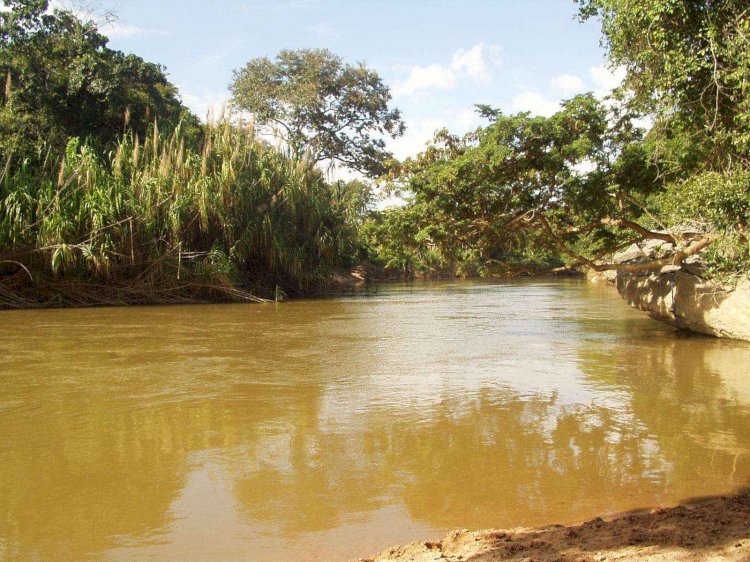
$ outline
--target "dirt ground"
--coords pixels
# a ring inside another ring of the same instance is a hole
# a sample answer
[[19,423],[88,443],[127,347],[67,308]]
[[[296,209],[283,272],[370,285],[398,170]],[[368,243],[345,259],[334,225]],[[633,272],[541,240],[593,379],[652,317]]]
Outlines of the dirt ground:
[[599,518],[578,525],[566,526],[558,525],[526,529],[470,531],[452,531],[442,541],[414,543],[408,546],[391,548],[372,558],[359,559],[359,562],[395,561],[406,562],[460,561],[465,562],[508,561],[543,562],[621,561],[626,560],[647,561],[735,561],[750,562],[750,489],[736,495],[699,499],[674,507],[626,513],[604,520]]

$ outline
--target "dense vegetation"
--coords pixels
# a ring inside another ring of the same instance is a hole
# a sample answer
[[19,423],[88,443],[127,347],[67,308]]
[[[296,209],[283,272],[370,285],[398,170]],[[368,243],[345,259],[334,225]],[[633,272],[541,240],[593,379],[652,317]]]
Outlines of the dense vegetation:
[[64,11],[48,12],[46,1],[14,0],[0,16],[0,66],[7,85],[0,113],[0,306],[23,306],[133,302],[182,302],[200,299],[252,299],[309,293],[322,287],[335,271],[350,265],[357,254],[356,225],[367,203],[369,187],[359,182],[329,184],[311,159],[275,149],[257,137],[253,126],[227,115],[215,123],[201,124],[181,103],[161,67],[109,49],[95,25]]
[[139,57],[107,48],[107,38],[100,33],[94,22],[81,20],[69,12],[57,10],[53,13],[47,12],[47,2],[40,0],[5,0],[8,11],[0,12],[0,76],[3,82],[3,93],[0,102],[0,159],[35,157],[42,144],[58,149],[63,148],[70,137],[80,137],[99,149],[103,149],[117,140],[126,128],[143,136],[156,118],[162,128],[172,128],[182,120],[184,133],[194,133],[199,121],[180,103],[176,88],[168,80],[162,67],[145,61]]
[[[561,265],[562,238],[570,236],[594,238],[601,244],[623,242],[611,229],[616,222],[628,218],[638,209],[631,201],[634,197],[644,198],[653,187],[653,172],[649,168],[639,132],[622,121],[622,126],[610,128],[606,107],[589,94],[565,102],[561,111],[549,118],[531,116],[525,113],[507,116],[489,107],[479,108],[492,124],[461,138],[440,131],[425,152],[394,169],[390,181],[392,188],[405,192],[411,203],[403,208],[384,212],[368,228],[381,255],[387,255],[390,264],[424,271],[456,269],[460,273],[501,271],[514,273],[538,271]],[[394,246],[388,235],[389,230],[404,231],[402,238],[409,242]],[[592,168],[586,173],[580,171],[584,165]]]
[[[702,252],[714,274],[734,277],[750,271],[750,13],[744,1],[578,0],[580,17],[600,19],[612,63],[627,69],[626,82],[605,101],[588,93],[566,100],[554,116],[508,115],[487,105],[476,107],[489,124],[462,137],[440,130],[424,152],[403,162],[392,161],[383,138],[403,134],[400,112],[389,107],[390,93],[377,74],[362,64],[350,65],[326,50],[283,51],[274,59],[254,59],[237,71],[231,89],[236,107],[254,113],[252,124],[231,116],[203,125],[182,103],[162,67],[111,49],[96,25],[65,11],[49,11],[47,0],[6,0],[0,19],[0,75],[4,79],[0,119],[0,306],[185,301],[200,299],[276,297],[318,291],[332,276],[366,259],[404,275],[527,274],[575,268],[653,270]],[[611,264],[611,253],[648,237],[673,245],[672,256],[638,265]],[[406,205],[373,212],[370,180],[378,176],[388,192],[403,196]],[[371,179],[329,184],[319,166],[333,161]],[[269,132],[284,140],[285,150],[274,149],[262,139]],[[647,130],[633,126],[644,115],[654,124]]]
[[[679,262],[702,249],[716,274],[745,274],[750,268],[750,13],[744,0],[697,2],[666,0],[579,0],[581,18],[599,17],[613,65],[622,65],[628,73],[624,84],[605,104],[586,94],[567,101],[553,117],[533,117],[528,114],[506,115],[490,107],[478,107],[491,124],[460,139],[442,130],[425,152],[392,170],[388,185],[406,196],[408,206],[380,213],[364,229],[376,256],[389,266],[415,272],[477,272],[541,270],[560,265],[624,269],[633,267],[608,263],[607,256],[617,249],[650,237],[675,245],[674,256],[635,267],[644,271]],[[648,132],[633,127],[633,119],[650,115],[654,123]]]
[[[200,152],[186,146],[179,126],[173,134],[161,134],[156,130],[144,140],[135,135],[127,134],[106,159],[76,139],[70,141],[63,159],[39,166],[31,160],[7,173],[0,189],[4,215],[0,227],[0,246],[5,249],[4,269],[16,267],[15,281],[6,280],[0,296],[6,303],[21,305],[57,296],[66,303],[141,301],[168,302],[193,298],[253,298],[236,287],[251,288],[266,294],[277,285],[284,291],[307,292],[325,279],[353,250],[353,234],[347,226],[345,190],[327,185],[320,171],[308,162],[294,160],[256,141],[252,128],[233,126],[227,121],[206,128],[204,145]],[[56,279],[46,295],[39,285],[44,278]],[[33,284],[23,273],[31,274]]]

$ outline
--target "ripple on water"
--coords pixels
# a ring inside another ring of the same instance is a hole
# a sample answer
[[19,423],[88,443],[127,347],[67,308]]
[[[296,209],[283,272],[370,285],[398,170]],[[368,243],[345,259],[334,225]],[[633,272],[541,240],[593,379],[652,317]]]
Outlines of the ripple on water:
[[626,307],[615,293],[574,280],[503,282],[454,281],[385,286],[372,296],[271,304],[10,312],[0,314],[0,428],[0,556],[47,559],[63,553],[69,559],[230,558],[264,560],[347,559],[458,528],[508,527],[580,520],[602,513],[727,491],[750,481],[750,345],[704,338],[686,338]]

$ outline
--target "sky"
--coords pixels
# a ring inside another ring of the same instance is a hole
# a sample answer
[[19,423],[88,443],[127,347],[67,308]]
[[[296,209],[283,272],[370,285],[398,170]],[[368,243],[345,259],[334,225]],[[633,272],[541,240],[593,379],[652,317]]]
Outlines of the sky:
[[220,107],[229,98],[228,89],[234,71],[254,57],[273,57],[282,49],[325,47],[351,62],[363,62],[377,71],[392,90],[394,105],[400,109],[408,128],[405,136],[389,142],[388,148],[401,158],[418,153],[436,129],[444,127],[461,134],[481,124],[473,104],[488,104],[508,112],[527,111],[545,116],[554,112],[560,100],[584,91],[606,92],[618,83],[621,73],[608,69],[597,22],[580,23],[575,17],[576,8],[573,0],[179,0],[95,0],[98,13],[113,12],[117,19],[104,27],[112,48],[136,53],[144,59],[164,65],[172,82],[178,85],[183,101],[201,117],[209,107]]

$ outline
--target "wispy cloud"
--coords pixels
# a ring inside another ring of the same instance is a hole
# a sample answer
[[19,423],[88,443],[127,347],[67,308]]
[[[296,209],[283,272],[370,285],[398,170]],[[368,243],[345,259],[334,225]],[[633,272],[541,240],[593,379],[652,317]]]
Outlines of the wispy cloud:
[[170,34],[166,30],[155,28],[145,28],[126,24],[118,22],[112,22],[106,23],[101,27],[101,32],[111,38],[129,38],[139,36],[166,36]]
[[559,110],[560,106],[559,101],[548,98],[534,91],[524,91],[514,97],[511,103],[510,108],[512,112],[528,111],[534,115],[550,116]]
[[243,10],[256,11],[285,11],[307,9],[316,8],[319,4],[319,0],[243,0],[240,5]]
[[455,73],[465,72],[475,83],[488,83],[491,79],[491,70],[500,65],[500,52],[499,47],[492,45],[487,46],[481,43],[469,49],[460,49],[455,52],[452,57],[451,68]]
[[461,48],[454,52],[449,64],[432,64],[424,66],[416,65],[408,68],[409,75],[404,79],[395,83],[392,89],[394,96],[409,96],[437,89],[445,90],[453,88],[459,79],[464,78],[475,84],[487,84],[491,79],[492,71],[500,66],[500,49],[495,45],[487,45],[480,43],[468,49]]
[[426,66],[415,66],[410,69],[409,76],[404,80],[396,83],[393,88],[393,94],[396,96],[410,95],[420,91],[438,88],[445,89],[452,87],[455,83],[455,74],[451,69],[438,64],[433,64]]
[[549,116],[558,111],[562,100],[583,92],[590,91],[601,101],[608,96],[612,90],[621,84],[625,76],[625,69],[621,67],[612,68],[605,64],[590,67],[587,81],[578,76],[570,74],[562,74],[555,77],[550,80],[548,89],[540,91],[531,89],[525,90],[516,95],[510,103],[509,110],[514,111],[528,111],[535,115]]
[[550,85],[553,91],[565,96],[577,94],[586,90],[586,86],[583,80],[577,76],[569,74],[563,74],[554,78],[550,81]]

